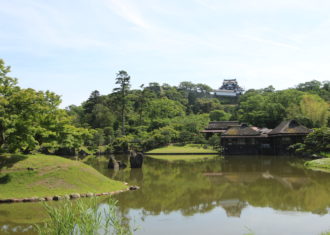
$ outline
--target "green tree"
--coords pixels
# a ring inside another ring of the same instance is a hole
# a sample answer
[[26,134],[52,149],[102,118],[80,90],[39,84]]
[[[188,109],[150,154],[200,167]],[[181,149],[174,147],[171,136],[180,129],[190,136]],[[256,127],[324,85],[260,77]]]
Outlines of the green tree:
[[327,125],[329,114],[329,105],[321,98],[317,95],[310,94],[306,94],[301,97],[299,104],[300,105],[295,105],[291,106],[288,110],[288,114],[290,118],[299,120],[301,122],[310,127],[322,127]]
[[195,114],[202,113],[209,113],[214,110],[222,108],[219,100],[214,98],[197,98],[195,102],[195,103],[192,108]]
[[8,76],[8,73],[10,73],[10,66],[6,66],[4,61],[0,58],[0,150],[4,144],[6,140],[6,133],[11,131],[9,130],[12,120],[12,119],[11,115],[8,109],[9,103],[9,99],[12,94],[18,91],[19,91],[19,87],[15,85],[17,85],[17,79]]
[[127,109],[127,97],[130,87],[130,77],[126,71],[122,70],[118,72],[116,78],[116,84],[118,84],[120,86],[116,88],[115,87],[114,92],[118,92],[120,95],[120,100],[119,98],[120,104],[120,112],[122,124],[122,135],[126,136],[125,123],[125,117]]
[[231,115],[222,110],[213,110],[215,111],[211,111],[209,115],[210,116],[210,120],[213,121],[228,121],[230,119]]
[[149,109],[148,107],[149,118],[153,120],[155,119],[162,118],[160,119],[168,118],[172,118],[178,116],[184,116],[185,112],[184,111],[184,106],[178,102],[176,101],[170,100],[166,98],[161,98],[159,99],[154,99],[149,102]]

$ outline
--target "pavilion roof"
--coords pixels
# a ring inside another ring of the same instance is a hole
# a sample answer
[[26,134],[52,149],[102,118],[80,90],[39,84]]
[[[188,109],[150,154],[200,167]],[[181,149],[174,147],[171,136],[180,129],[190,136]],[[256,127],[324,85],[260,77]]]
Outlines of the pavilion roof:
[[299,124],[297,121],[293,120],[285,120],[287,121],[282,121],[279,125],[270,132],[268,134],[269,136],[276,135],[295,135],[308,134],[313,131],[304,126]]

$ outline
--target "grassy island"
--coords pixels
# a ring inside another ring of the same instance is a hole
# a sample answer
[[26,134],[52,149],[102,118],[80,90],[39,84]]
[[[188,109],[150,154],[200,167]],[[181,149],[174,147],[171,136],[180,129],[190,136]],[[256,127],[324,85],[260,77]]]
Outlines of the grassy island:
[[158,148],[152,150],[147,152],[146,154],[209,154],[207,153],[213,154],[217,154],[217,151],[213,149],[210,147],[203,147],[203,145],[197,144],[188,144],[186,145],[181,146],[177,145],[169,145],[164,147]]
[[210,147],[204,147],[203,145],[197,144],[188,144],[183,146],[177,145],[170,145],[152,150],[146,153],[149,157],[154,159],[170,161],[170,162],[177,161],[196,161],[209,159],[213,158],[218,157],[218,152]]
[[220,156],[216,155],[148,155],[148,157],[155,159],[169,161],[169,162],[182,161],[190,162],[197,161],[212,159]]
[[308,161],[305,164],[305,166],[311,169],[320,170],[330,172],[330,158],[321,158],[323,159],[319,159]]
[[56,156],[39,154],[35,155],[8,154],[4,155],[0,155],[0,199],[9,198],[41,197],[59,195],[63,195],[73,193],[97,193],[110,192],[123,189],[127,187],[124,183],[112,180],[103,175],[93,168],[83,163]]

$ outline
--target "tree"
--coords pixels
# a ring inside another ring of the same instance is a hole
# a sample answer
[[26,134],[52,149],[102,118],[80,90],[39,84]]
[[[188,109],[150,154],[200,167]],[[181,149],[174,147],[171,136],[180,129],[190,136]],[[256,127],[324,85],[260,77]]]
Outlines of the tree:
[[155,119],[162,118],[160,119],[168,118],[172,118],[178,116],[184,116],[185,112],[184,111],[184,106],[178,102],[176,101],[170,100],[166,98],[161,98],[159,99],[154,99],[149,102],[149,108],[148,110],[149,118],[153,120]]
[[228,121],[230,119],[231,115],[222,110],[213,110],[215,111],[211,111],[209,115],[210,116],[210,120],[213,121]]
[[313,153],[327,152],[328,154],[330,151],[330,128],[325,127],[323,128],[314,129],[314,131],[308,135],[304,141],[305,148],[308,152]]
[[319,91],[321,87],[322,83],[316,80],[314,80],[307,82],[298,84],[296,88],[298,90],[308,92],[312,91],[315,92],[319,92]]
[[309,134],[308,134],[303,143],[298,143],[291,146],[290,147],[290,148],[295,150],[296,153],[301,153],[318,154],[325,155],[329,153],[330,151],[330,128],[326,127],[322,127],[324,128],[318,128],[314,129],[314,131]]
[[197,98],[195,102],[195,103],[192,108],[195,114],[202,113],[208,113],[212,111],[217,109],[221,109],[221,105],[219,100],[215,98],[209,99],[211,98]]
[[141,92],[140,90],[137,96],[137,99],[136,106],[139,117],[139,125],[143,124],[142,123],[142,119],[143,115],[145,112],[146,108],[148,108],[148,101],[153,97],[152,92],[150,89],[145,89],[143,84],[139,87],[143,90]]
[[0,149],[5,142],[6,134],[12,121],[12,118],[9,111],[8,112],[9,99],[11,95],[19,90],[19,87],[15,85],[17,85],[17,79],[10,77],[7,75],[11,70],[10,71],[10,66],[6,66],[4,61],[0,58]]
[[238,113],[239,111],[239,119],[241,122],[245,122],[249,123],[253,125],[264,127],[273,128],[281,122],[285,116],[285,109],[283,105],[274,98],[273,92],[267,92],[269,93],[262,94],[254,93],[250,93],[248,97],[244,101],[240,103]]
[[127,106],[126,108],[127,102],[127,95],[129,91],[130,87],[130,77],[126,71],[122,70],[118,72],[116,78],[116,84],[118,84],[120,86],[112,91],[117,92],[120,94],[120,100],[119,98],[120,104],[120,109],[122,124],[122,135],[126,136],[125,123],[125,118],[126,112]]
[[301,97],[301,100],[299,104],[300,105],[292,106],[290,107],[289,112],[288,114],[290,118],[299,120],[299,121],[307,126],[312,127],[322,127],[327,125],[329,114],[329,105],[321,98],[317,95],[310,94],[306,94]]

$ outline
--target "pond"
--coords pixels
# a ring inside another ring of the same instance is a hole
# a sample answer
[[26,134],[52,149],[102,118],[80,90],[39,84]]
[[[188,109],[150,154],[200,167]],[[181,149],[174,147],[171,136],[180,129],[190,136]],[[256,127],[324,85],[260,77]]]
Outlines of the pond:
[[[116,196],[121,214],[141,228],[134,234],[247,234],[319,234],[330,230],[330,174],[303,169],[303,160],[291,157],[265,156],[227,156],[229,157],[211,159],[203,161],[181,162],[169,162],[161,160],[146,158],[142,169],[127,169],[116,171],[106,169],[108,163],[101,157],[88,162],[94,167],[108,177],[127,182],[132,185],[140,185],[140,190],[120,194]],[[45,215],[41,203],[27,203],[25,204],[6,204],[0,205],[0,234],[33,234],[31,223],[40,222]],[[127,156],[116,156],[117,159],[127,160]]]

